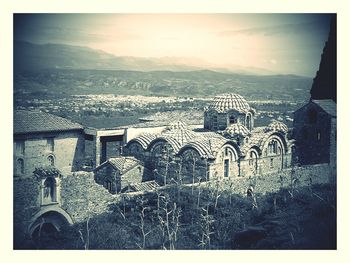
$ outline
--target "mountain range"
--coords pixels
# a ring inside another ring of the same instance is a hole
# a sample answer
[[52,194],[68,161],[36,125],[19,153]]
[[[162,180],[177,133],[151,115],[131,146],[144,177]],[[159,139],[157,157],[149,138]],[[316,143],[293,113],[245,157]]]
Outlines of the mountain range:
[[211,70],[218,72],[229,73],[234,73],[256,75],[272,75],[274,73],[265,69],[250,67],[245,67],[234,65],[214,66],[203,60],[194,58],[172,57],[150,58],[124,56],[116,56],[103,51],[86,47],[61,44],[35,44],[28,42],[15,40],[14,43],[14,67],[16,71],[51,69],[81,69],[104,70],[121,70],[146,71],[182,71]]

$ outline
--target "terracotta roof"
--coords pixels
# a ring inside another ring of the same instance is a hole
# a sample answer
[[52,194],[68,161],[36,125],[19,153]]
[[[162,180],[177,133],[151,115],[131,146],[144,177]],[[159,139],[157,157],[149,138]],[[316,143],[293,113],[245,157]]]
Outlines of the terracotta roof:
[[223,133],[224,135],[228,135],[228,136],[232,137],[236,135],[240,135],[244,137],[250,134],[250,132],[244,125],[235,123],[236,124],[232,124],[228,127],[227,127]]
[[249,149],[255,146],[262,150],[261,148],[266,141],[274,132],[275,131],[263,131],[266,130],[266,127],[257,127],[259,128],[255,128],[252,132],[247,143],[243,143],[245,144],[241,147],[241,150],[243,154],[246,154]]
[[325,99],[323,100],[312,100],[312,102],[316,104],[320,107],[326,112],[333,117],[335,117],[337,116],[336,109],[336,104],[333,100],[329,99]]
[[131,190],[136,191],[151,191],[156,189],[160,186],[154,181],[146,181],[148,182],[135,183],[130,185]]
[[114,167],[116,169],[120,171],[120,174],[124,174],[125,173],[137,165],[140,164],[140,161],[139,161],[133,157],[129,157],[119,156],[121,157],[116,157],[108,159],[107,161],[96,168],[96,170],[108,163]]
[[213,102],[209,104],[208,110],[212,109],[217,111],[218,112],[226,112],[230,110],[235,110],[242,113],[245,113],[253,109],[248,105],[248,103],[241,95],[235,94],[224,94],[214,97],[214,98]]
[[148,133],[144,133],[132,139],[127,143],[127,147],[133,142],[137,142],[142,146],[145,151],[149,145],[153,140],[157,138],[158,137],[154,134]]
[[23,134],[30,133],[47,132],[60,131],[79,130],[83,129],[83,126],[68,119],[64,118],[51,114],[39,111],[16,110],[14,113],[14,134]]
[[166,137],[170,137],[174,139],[180,143],[182,145],[189,141],[193,140],[199,135],[194,132],[193,131],[188,129],[186,124],[184,122],[180,121],[176,121],[169,124],[167,128],[165,128],[162,134],[162,136]]
[[275,120],[273,120],[265,129],[264,131],[266,132],[273,131],[279,131],[285,133],[289,132],[288,131],[288,129],[287,125],[282,122]]

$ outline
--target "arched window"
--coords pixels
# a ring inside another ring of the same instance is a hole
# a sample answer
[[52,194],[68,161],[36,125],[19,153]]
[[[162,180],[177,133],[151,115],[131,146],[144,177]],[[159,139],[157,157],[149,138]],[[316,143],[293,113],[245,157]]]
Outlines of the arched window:
[[49,203],[56,202],[57,201],[56,194],[56,182],[55,178],[51,177],[49,177],[45,179],[43,186],[43,204],[47,204]]
[[236,119],[234,115],[230,115],[229,118],[229,124],[233,124],[236,123]]
[[246,119],[246,126],[249,131],[251,131],[252,127],[251,115],[249,114],[247,114]]
[[313,124],[317,122],[317,111],[313,109],[310,109],[308,113],[309,123],[312,123]]
[[107,179],[104,183],[104,187],[110,192],[112,191],[112,182],[108,180]]
[[20,157],[17,161],[17,163],[16,170],[18,174],[24,174],[24,160],[21,158]]
[[50,154],[47,158],[48,165],[50,166],[54,166],[55,165],[55,161],[53,156],[51,155]]
[[215,115],[213,116],[212,117],[212,128],[216,130],[217,128],[218,130],[218,123],[217,116]]

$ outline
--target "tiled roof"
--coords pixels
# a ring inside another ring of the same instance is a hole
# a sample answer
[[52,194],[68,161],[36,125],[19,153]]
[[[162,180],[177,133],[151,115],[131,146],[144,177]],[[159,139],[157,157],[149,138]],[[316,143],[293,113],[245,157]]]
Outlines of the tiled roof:
[[189,141],[193,140],[199,135],[194,132],[193,131],[188,129],[186,124],[181,121],[177,121],[169,124],[162,134],[162,136],[166,137],[170,137],[174,139],[179,142],[180,145],[182,145]]
[[288,129],[287,125],[286,125],[282,122],[275,120],[273,120],[265,129],[266,132],[271,131],[279,131],[285,133],[289,132],[288,131]]
[[312,100],[312,102],[316,104],[320,107],[326,112],[333,117],[335,117],[337,116],[336,109],[336,104],[333,100],[329,99],[325,99],[323,100]]
[[146,150],[149,145],[153,140],[157,138],[158,137],[154,134],[148,133],[143,133],[138,136],[130,140],[127,145],[131,145],[129,144],[133,142],[138,142],[143,148],[144,149]]
[[217,133],[213,132],[199,132],[197,133],[201,136],[194,139],[196,140],[191,141],[186,144],[187,145],[196,149],[199,153],[201,157],[210,158],[214,158],[217,152],[228,140],[221,135]]
[[151,191],[156,189],[160,186],[154,181],[145,181],[147,182],[135,183],[131,184],[130,186],[131,190],[138,191]]
[[213,109],[217,111],[218,112],[226,112],[233,109],[239,112],[244,113],[248,112],[251,108],[247,102],[241,95],[235,94],[222,94],[224,95],[219,95],[214,98],[213,102],[209,105],[208,110]]
[[229,136],[232,137],[236,135],[240,135],[244,137],[250,134],[249,130],[243,125],[241,124],[236,123],[231,125],[225,129],[224,134]]
[[21,134],[42,132],[65,131],[74,130],[78,130],[83,129],[83,126],[68,119],[64,118],[51,114],[39,111],[16,110],[14,113],[14,134]]
[[245,143],[241,149],[243,154],[245,154],[251,147],[256,146],[261,149],[261,148],[266,141],[274,132],[275,131],[270,131],[266,132],[266,127],[258,127],[253,130],[249,138],[249,139],[248,143]]
[[[107,163],[111,164],[114,168],[120,171],[120,174],[124,174],[125,173],[138,164],[140,164],[140,162],[136,159],[133,157],[129,157],[119,156],[121,157],[116,157],[108,159],[107,162]],[[104,163],[99,166],[106,164]],[[95,168],[98,169],[99,167]]]

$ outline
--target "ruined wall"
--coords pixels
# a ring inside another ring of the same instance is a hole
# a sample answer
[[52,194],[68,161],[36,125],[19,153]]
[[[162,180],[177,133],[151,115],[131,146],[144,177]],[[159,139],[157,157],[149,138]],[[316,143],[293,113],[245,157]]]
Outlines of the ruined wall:
[[263,194],[271,192],[275,192],[281,189],[281,187],[290,187],[292,180],[295,187],[308,186],[314,184],[318,184],[329,183],[329,177],[331,173],[331,167],[327,164],[321,164],[317,165],[313,165],[300,167],[296,167],[293,173],[291,168],[275,173],[266,174],[255,176],[249,177],[240,177],[233,179],[233,191],[238,194],[246,195],[248,187],[252,185],[255,193]]
[[14,207],[13,205],[14,212],[13,216],[14,228],[14,243],[17,244],[28,237],[27,231],[31,220],[34,215],[40,210],[39,195],[40,195],[39,180],[33,177],[28,177],[24,178],[17,178],[13,180],[13,195]]
[[[70,174],[70,172],[78,169],[83,161],[85,148],[83,135],[81,131],[70,131],[68,132],[64,132],[46,133],[27,136],[23,136],[19,138],[15,138],[14,149],[16,149],[16,140],[19,139],[24,140],[24,145],[25,149],[23,154],[14,151],[14,174],[18,175],[18,171],[16,171],[16,163],[19,157],[24,160],[24,173],[21,175],[31,175],[36,167],[49,165],[48,156],[53,155],[55,167],[59,169],[64,174]],[[54,151],[50,150],[47,144],[47,138],[54,138]]]
[[89,215],[91,216],[102,213],[108,211],[108,205],[115,200],[116,196],[109,193],[107,189],[100,185],[95,183],[93,173],[86,173],[80,172],[72,175],[61,179],[61,206],[72,218],[74,223],[80,222],[86,220]]

